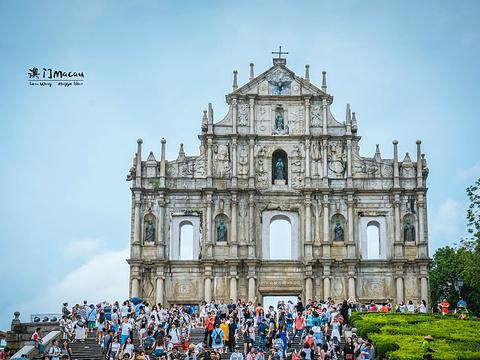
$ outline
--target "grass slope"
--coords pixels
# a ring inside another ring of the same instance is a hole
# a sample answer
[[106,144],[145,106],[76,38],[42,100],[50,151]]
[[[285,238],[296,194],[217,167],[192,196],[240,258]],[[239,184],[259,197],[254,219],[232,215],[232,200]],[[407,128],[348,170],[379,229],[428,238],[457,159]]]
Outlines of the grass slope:
[[424,336],[431,334],[434,338],[433,347],[436,351],[433,355],[433,359],[480,359],[480,321],[474,320],[460,320],[452,316],[439,316],[428,314],[404,314],[394,313],[390,314],[376,313],[354,313],[350,319],[351,323],[357,328],[358,335],[363,337],[368,336],[373,342],[380,360],[386,358],[393,360],[409,360],[422,359],[423,353],[422,345]]

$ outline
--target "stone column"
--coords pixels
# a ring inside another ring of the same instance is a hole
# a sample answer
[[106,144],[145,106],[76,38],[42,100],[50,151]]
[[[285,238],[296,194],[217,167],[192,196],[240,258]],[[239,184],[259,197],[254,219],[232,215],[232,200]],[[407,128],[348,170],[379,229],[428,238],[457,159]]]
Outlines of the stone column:
[[238,139],[234,138],[232,140],[232,174],[233,178],[237,178],[237,140]]
[[398,154],[398,141],[396,140],[393,141],[394,149],[394,166],[393,170],[394,180],[394,188],[398,188],[400,187],[399,180],[399,173]]
[[347,187],[350,188],[353,186],[352,173],[352,143],[350,139],[348,140],[347,141]]
[[348,277],[348,297],[356,297],[355,286],[355,278],[353,274],[349,274]]
[[419,140],[416,141],[417,149],[416,163],[417,181],[417,188],[422,188],[423,186],[423,172],[422,168],[421,149],[421,141]]
[[327,300],[330,296],[330,278],[329,276],[325,276],[323,279],[323,284],[324,290],[323,288],[324,296],[324,300]]
[[140,285],[140,279],[136,277],[133,277],[131,281],[131,297],[139,297]]
[[398,304],[402,301],[404,301],[404,292],[403,281],[403,277],[401,276],[397,276],[396,279],[396,290],[397,304]]
[[140,137],[137,141],[137,145],[136,164],[136,170],[135,183],[135,187],[141,187],[142,185],[142,180],[141,176],[142,172],[141,145],[142,145],[143,141]]
[[354,212],[354,200],[353,193],[347,194],[347,212],[348,220],[347,218],[348,230],[348,239],[347,246],[348,258],[352,259],[356,258],[356,250],[354,232],[355,223]]
[[306,97],[308,98],[305,98],[305,134],[308,135],[310,134],[310,98]]
[[310,149],[311,145],[310,144],[310,140],[306,138],[305,143],[305,187],[309,188],[311,185],[311,166]]
[[212,281],[211,277],[207,276],[204,281],[204,290],[205,294],[204,295],[204,299],[208,304],[212,299]]
[[160,186],[161,188],[165,187],[166,169],[165,151],[165,147],[166,141],[163,137],[161,140],[161,152],[160,171]]
[[163,193],[162,192],[159,196],[158,203],[159,209],[157,225],[157,243],[160,244],[164,243],[163,234],[164,228],[163,223],[164,225],[165,207],[165,197]]
[[324,194],[323,197],[323,252],[323,257],[328,258],[330,258],[331,255],[330,250],[330,245],[331,241],[330,236],[330,228],[329,209],[329,205],[328,194]]
[[323,181],[322,185],[325,187],[328,187],[328,142],[325,138],[322,141],[322,151],[323,171]]
[[254,134],[255,132],[255,127],[254,129],[255,123],[255,99],[254,97],[250,97],[249,100],[249,116],[250,130],[250,134]]
[[155,300],[157,305],[159,303],[164,304],[164,282],[165,278],[162,276],[158,276],[156,280],[156,295]]
[[305,304],[308,300],[309,299],[313,299],[313,285],[312,278],[310,277],[306,277],[305,282]]
[[426,301],[428,305],[429,296],[428,289],[427,275],[426,277],[426,275],[422,275],[420,279],[420,281],[421,299]]
[[312,246],[312,230],[311,232],[312,227],[311,204],[311,196],[308,192],[306,195],[305,193],[305,204],[304,202],[305,210],[305,234],[304,253],[305,257],[307,260],[312,258],[313,253]]
[[311,226],[312,221],[311,212],[311,195],[306,193],[305,198],[305,242],[307,243],[311,243],[312,241]]
[[255,162],[254,153],[255,141],[252,137],[249,141],[249,178],[254,178],[255,176]]
[[249,203],[248,201],[249,207],[249,236],[248,253],[248,257],[255,257],[255,219],[254,215],[255,211],[255,200],[253,192],[249,194]]
[[[231,217],[230,240],[231,244],[230,249],[230,257],[233,258],[237,258],[237,251],[238,247],[237,236],[237,208],[238,202],[237,195],[236,193],[232,193],[231,200]],[[236,300],[235,297],[234,300]]]
[[210,137],[207,141],[207,178],[212,178],[213,174],[212,154],[212,140]]
[[428,257],[428,244],[425,238],[425,228],[426,224],[425,211],[425,202],[424,196],[422,191],[417,194],[417,200],[418,222],[418,242],[417,240],[418,248],[418,257],[423,259]]
[[400,215],[400,197],[399,193],[394,193],[394,203],[393,201],[394,208],[394,254],[395,258],[403,258],[403,246],[401,240],[401,233],[402,229]]
[[315,248],[314,255],[316,258],[320,257],[321,253],[320,246],[321,248],[320,233],[320,227],[321,223],[320,220],[321,206],[320,201],[318,198],[315,202],[315,217],[314,242]]
[[135,194],[134,207],[134,236],[133,241],[136,245],[141,243],[141,205],[140,194]]
[[213,252],[212,245],[213,247],[212,233],[213,235],[212,228],[212,194],[207,192],[206,197],[206,203],[207,207],[206,214],[206,249],[207,253],[206,254],[207,257],[211,257],[213,256]]
[[238,298],[237,291],[237,276],[235,275],[231,275],[230,278],[230,290],[229,294],[230,298],[234,300],[235,303]]
[[232,100],[232,132],[233,134],[237,134],[237,127],[238,109],[238,102],[236,98],[235,98],[233,99]]
[[328,113],[328,102],[326,98],[322,99],[322,110],[323,116],[322,133],[323,135],[327,135],[328,133],[327,125]]
[[418,234],[418,243],[423,243],[425,242],[424,233],[424,201],[423,194],[419,193],[417,199],[418,220],[419,225]]
[[255,294],[256,296],[255,282],[256,284],[255,276],[249,276],[248,281],[248,300],[254,302],[256,297]]

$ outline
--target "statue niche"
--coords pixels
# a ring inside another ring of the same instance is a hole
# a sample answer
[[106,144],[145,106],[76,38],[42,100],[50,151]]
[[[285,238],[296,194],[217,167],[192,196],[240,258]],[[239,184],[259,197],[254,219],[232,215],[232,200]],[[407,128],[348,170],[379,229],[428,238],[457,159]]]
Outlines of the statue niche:
[[275,151],[272,155],[272,184],[279,185],[284,185],[288,184],[288,158],[286,152],[280,149]]
[[155,233],[156,231],[155,226],[155,222],[156,218],[153,214],[149,214],[145,216],[144,221],[144,242],[147,243],[154,243],[155,241]]
[[216,242],[225,243],[229,242],[228,241],[228,217],[224,214],[219,214],[215,219],[216,238]]
[[406,214],[404,218],[403,232],[404,240],[405,243],[410,243],[410,244],[415,242],[415,235],[414,216],[410,214]]
[[333,241],[336,242],[341,242],[345,241],[345,227],[346,221],[343,215],[342,215],[338,213],[333,216],[331,220],[332,232]]
[[282,106],[280,105],[276,107],[275,112],[274,121],[273,134],[278,135],[283,135],[288,134],[288,126],[286,125],[285,116],[285,112]]

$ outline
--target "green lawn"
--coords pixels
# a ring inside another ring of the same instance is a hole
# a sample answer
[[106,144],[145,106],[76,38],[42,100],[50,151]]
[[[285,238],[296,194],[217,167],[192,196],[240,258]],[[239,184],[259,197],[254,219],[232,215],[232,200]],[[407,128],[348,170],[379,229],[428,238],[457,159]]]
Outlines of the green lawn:
[[422,359],[423,354],[422,345],[424,336],[431,335],[435,338],[432,346],[436,351],[433,355],[433,359],[480,359],[480,320],[459,320],[453,316],[444,317],[430,314],[401,314],[395,313],[391,314],[373,313],[354,313],[350,320],[357,329],[358,335],[363,337],[368,336],[372,341],[377,350],[378,359],[385,358],[399,360],[407,360]]

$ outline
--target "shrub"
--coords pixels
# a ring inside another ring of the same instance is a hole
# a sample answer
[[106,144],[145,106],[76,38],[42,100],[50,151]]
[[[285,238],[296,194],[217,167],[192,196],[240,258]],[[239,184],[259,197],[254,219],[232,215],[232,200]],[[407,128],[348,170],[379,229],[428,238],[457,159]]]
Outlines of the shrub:
[[396,360],[405,360],[422,359],[423,355],[422,344],[426,335],[432,335],[435,340],[432,345],[435,350],[434,359],[480,359],[480,340],[475,334],[480,334],[480,322],[472,320],[465,321],[459,320],[455,317],[436,316],[429,314],[403,314],[395,313],[391,314],[375,313],[357,313],[349,319],[353,325],[357,328],[359,336],[371,338],[380,359],[386,358]]

